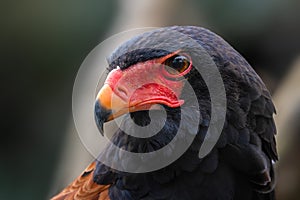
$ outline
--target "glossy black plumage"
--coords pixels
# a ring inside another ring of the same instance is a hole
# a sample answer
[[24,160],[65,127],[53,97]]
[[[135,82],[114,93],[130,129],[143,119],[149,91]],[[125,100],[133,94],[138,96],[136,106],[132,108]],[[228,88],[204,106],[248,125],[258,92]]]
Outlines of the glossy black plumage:
[[[122,46],[112,55],[110,69],[114,69],[117,65],[124,69],[135,63],[162,56],[170,52],[158,51],[159,45],[153,46],[155,50],[144,48],[153,39],[172,44],[175,50],[181,48],[178,44],[182,38],[173,38],[170,34],[166,39],[167,30],[175,30],[187,35],[202,45],[217,65],[219,69],[224,82],[227,98],[227,109],[226,120],[222,134],[217,144],[211,153],[202,160],[197,157],[197,153],[205,135],[210,118],[210,101],[207,89],[200,75],[196,73],[192,75],[189,81],[198,95],[202,118],[199,131],[193,143],[187,152],[174,163],[167,167],[158,171],[145,174],[126,174],[112,170],[98,162],[99,177],[110,176],[110,181],[105,183],[113,184],[110,190],[111,199],[118,199],[122,197],[126,199],[258,199],[274,199],[273,187],[274,183],[274,173],[271,162],[277,160],[276,146],[274,136],[276,132],[273,117],[275,110],[270,95],[262,81],[243,57],[221,38],[208,30],[196,27],[168,27],[140,36]],[[127,150],[139,152],[151,151],[161,147],[168,143],[172,134],[176,131],[176,126],[180,113],[168,108],[168,122],[165,127],[157,137],[147,140],[134,138],[127,136],[121,132],[115,135],[114,142],[120,146],[124,146]],[[131,116],[138,115],[138,124],[147,123],[147,112],[132,113]],[[192,115],[193,110],[186,105],[186,116]],[[128,52],[131,46],[139,46],[139,50],[130,51],[123,55],[124,51]],[[187,124],[187,131],[195,125],[191,117],[191,124]],[[101,183],[103,182],[95,177],[96,182]],[[201,59],[201,55],[192,59]],[[157,123],[161,122],[157,116]],[[100,172],[104,168],[105,173]]]
[[[129,136],[119,129],[113,136],[113,143],[121,148],[134,152],[150,152],[161,148],[171,141],[178,130],[181,117],[190,122],[180,127],[185,133],[185,137],[177,138],[178,142],[184,143],[188,137],[192,137],[196,129],[198,131],[192,144],[188,149],[178,160],[166,167],[156,171],[142,174],[135,174],[120,172],[110,168],[98,161],[92,178],[97,184],[110,185],[109,192],[110,199],[192,199],[214,200],[218,199],[225,200],[229,199],[240,200],[275,200],[274,189],[275,177],[272,165],[278,159],[276,149],[275,137],[276,130],[273,118],[275,111],[270,95],[263,82],[243,57],[220,37],[204,28],[189,26],[174,26],[159,29],[138,36],[120,46],[112,55],[109,60],[109,70],[119,67],[123,70],[129,68],[134,64],[161,57],[181,49],[185,50],[192,58],[194,67],[202,67],[205,62],[205,57],[196,53],[197,45],[185,41],[187,37],[191,38],[201,45],[215,63],[219,70],[225,86],[227,103],[226,119],[221,136],[211,152],[201,160],[198,156],[199,149],[203,141],[210,123],[211,109],[209,91],[203,79],[196,69],[192,69],[186,77],[196,94],[199,104],[200,111],[189,103],[189,94],[183,89],[181,97],[185,102],[181,109],[165,107],[167,114],[167,120],[160,132],[154,136],[146,139]],[[149,111],[140,111],[126,115],[123,125],[133,132],[136,131],[127,119],[132,118],[138,125],[147,125],[149,121]],[[131,161],[111,150],[109,145],[102,154],[108,158],[120,157],[124,165],[130,165]],[[154,111],[154,122],[159,126],[164,116],[158,111]],[[168,152],[163,156],[168,156],[177,150],[174,146],[170,146]],[[195,121],[196,112],[200,112],[200,123]],[[175,31],[181,33],[182,37],[171,33]]]

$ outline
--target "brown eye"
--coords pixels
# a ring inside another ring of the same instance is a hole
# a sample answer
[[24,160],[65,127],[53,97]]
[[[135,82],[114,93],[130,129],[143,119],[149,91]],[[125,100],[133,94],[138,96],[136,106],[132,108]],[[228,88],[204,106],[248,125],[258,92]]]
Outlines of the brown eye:
[[189,59],[187,57],[180,55],[176,55],[166,60],[163,64],[165,65],[165,69],[169,74],[174,75],[180,74],[184,72],[185,70],[189,68],[190,64]]

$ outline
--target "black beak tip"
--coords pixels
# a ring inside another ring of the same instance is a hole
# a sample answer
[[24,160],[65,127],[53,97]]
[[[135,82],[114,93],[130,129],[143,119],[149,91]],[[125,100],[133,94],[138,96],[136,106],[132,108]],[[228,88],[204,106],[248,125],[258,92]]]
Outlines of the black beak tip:
[[102,106],[101,105],[98,101],[96,101],[94,111],[95,121],[98,128],[102,136],[103,134],[104,136],[104,132],[103,127],[104,123],[108,121],[108,119],[112,112],[111,111],[111,110],[106,109]]

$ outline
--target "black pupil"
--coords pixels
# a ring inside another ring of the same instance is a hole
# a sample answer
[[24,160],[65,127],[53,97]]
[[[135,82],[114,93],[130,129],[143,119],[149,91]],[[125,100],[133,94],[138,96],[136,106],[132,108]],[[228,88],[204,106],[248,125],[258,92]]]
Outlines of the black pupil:
[[184,68],[186,67],[187,61],[186,57],[182,56],[178,56],[174,58],[171,64],[172,64],[171,67],[178,71],[180,71]]

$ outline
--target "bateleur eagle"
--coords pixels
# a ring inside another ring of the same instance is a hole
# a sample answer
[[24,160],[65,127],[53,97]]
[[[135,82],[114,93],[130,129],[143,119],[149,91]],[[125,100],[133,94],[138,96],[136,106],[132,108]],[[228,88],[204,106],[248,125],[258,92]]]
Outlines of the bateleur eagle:
[[[218,199],[251,200],[270,200],[275,198],[274,191],[275,176],[273,165],[278,159],[275,140],[276,129],[273,118],[275,111],[270,95],[263,82],[243,57],[219,36],[206,29],[193,26],[173,26],[158,29],[144,33],[131,39],[120,46],[114,51],[108,60],[108,75],[104,85],[98,94],[95,105],[95,119],[100,131],[103,131],[103,123],[123,116],[122,126],[127,130],[120,128],[113,134],[110,143],[101,154],[114,163],[115,159],[121,160],[121,166],[134,165],[134,161],[130,160],[125,156],[113,150],[112,146],[134,153],[144,153],[156,151],[168,145],[174,138],[181,143],[185,143],[186,138],[194,137],[192,142],[177,160],[159,169],[138,173],[121,171],[106,165],[97,159],[72,183],[51,200],[70,199],[97,199],[101,200],[134,199],[181,199],[214,200]],[[210,92],[204,80],[211,77],[205,77],[199,72],[208,62],[213,62],[219,72],[223,82],[226,94],[225,120],[220,136],[211,150],[203,157],[199,156],[199,150],[205,139],[208,128],[211,123],[211,103]],[[158,132],[147,137],[138,137],[143,134],[134,124],[144,128],[151,134],[152,128],[147,128],[150,123],[156,127],[161,127]],[[186,89],[187,85],[191,85],[197,100],[197,106],[190,104],[190,95]],[[169,145],[168,150],[164,153],[163,158],[167,158],[177,151],[176,145]],[[185,133],[179,137],[175,137],[179,129]],[[150,159],[142,161],[151,166],[153,161]],[[194,41],[190,42],[187,38]]]

